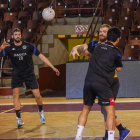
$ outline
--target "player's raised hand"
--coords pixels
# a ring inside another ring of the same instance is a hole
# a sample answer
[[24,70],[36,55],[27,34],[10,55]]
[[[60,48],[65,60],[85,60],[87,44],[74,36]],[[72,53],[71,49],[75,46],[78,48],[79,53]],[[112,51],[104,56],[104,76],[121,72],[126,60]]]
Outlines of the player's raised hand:
[[5,47],[10,46],[10,44],[6,42],[3,42],[0,48],[1,48],[1,50],[5,49]]
[[55,68],[53,70],[55,71],[57,76],[61,75],[60,74],[59,70]]
[[76,55],[80,56],[78,52],[77,48],[73,47],[73,49],[71,51],[70,56],[73,56],[73,60],[75,60],[75,55]]

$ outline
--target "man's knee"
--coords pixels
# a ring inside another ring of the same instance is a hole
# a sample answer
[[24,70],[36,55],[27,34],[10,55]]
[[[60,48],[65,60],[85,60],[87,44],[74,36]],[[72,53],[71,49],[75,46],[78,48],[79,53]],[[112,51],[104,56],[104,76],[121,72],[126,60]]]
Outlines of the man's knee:
[[40,99],[41,97],[40,93],[33,95],[36,97],[34,98]]
[[104,106],[105,110],[106,110],[107,114],[115,114],[115,109],[113,105],[108,105],[110,106]]
[[35,90],[32,90],[33,95],[34,93],[35,98],[39,98],[37,99],[41,98],[41,97],[40,93],[38,89],[33,89]]
[[15,92],[13,89],[13,98],[16,99],[14,98],[19,98],[19,92],[15,90]]
[[92,107],[93,106],[84,105],[83,110],[83,112],[88,114],[90,111]]

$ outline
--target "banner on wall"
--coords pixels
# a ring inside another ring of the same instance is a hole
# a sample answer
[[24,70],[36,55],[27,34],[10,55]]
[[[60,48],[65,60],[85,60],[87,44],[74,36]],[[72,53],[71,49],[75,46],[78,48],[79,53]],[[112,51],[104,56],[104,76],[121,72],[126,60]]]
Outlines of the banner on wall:
[[87,34],[88,30],[88,25],[77,25],[76,24],[75,29],[76,34],[80,35],[83,34]]

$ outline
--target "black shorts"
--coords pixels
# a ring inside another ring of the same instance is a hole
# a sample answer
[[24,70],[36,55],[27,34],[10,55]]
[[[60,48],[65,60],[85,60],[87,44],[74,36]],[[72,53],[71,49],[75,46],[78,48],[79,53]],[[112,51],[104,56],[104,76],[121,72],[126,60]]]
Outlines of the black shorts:
[[12,74],[12,84],[11,82],[12,89],[16,88],[21,87],[23,86],[23,82],[25,82],[26,88],[29,89],[38,89],[38,85],[36,77],[33,71],[32,72],[26,73],[22,73],[22,75],[20,74]]
[[83,96],[84,102],[85,105],[89,105],[92,106],[95,101],[96,97],[97,95],[98,97],[98,104],[101,105],[105,106],[110,105],[115,105],[114,96],[113,92],[112,91],[111,86],[105,78],[100,77],[100,78],[98,77],[97,79],[91,82],[85,82],[84,88],[83,92],[84,92]]
[[120,84],[119,83],[119,80],[117,76],[116,79],[115,77],[112,85],[111,88],[114,95],[114,96],[115,101],[118,93],[119,87]]

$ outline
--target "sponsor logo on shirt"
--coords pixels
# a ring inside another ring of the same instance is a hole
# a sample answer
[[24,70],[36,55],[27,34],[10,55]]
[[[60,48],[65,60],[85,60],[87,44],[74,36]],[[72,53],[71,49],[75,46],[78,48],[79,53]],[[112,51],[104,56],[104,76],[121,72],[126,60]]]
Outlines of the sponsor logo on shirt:
[[21,47],[24,49],[28,48],[24,45]]
[[27,55],[26,53],[22,53],[20,54],[14,54],[14,57],[19,57],[19,60],[23,60],[23,57]]
[[25,53],[22,53],[18,54],[14,54],[14,57],[24,56],[28,55]]
[[107,48],[105,47],[101,47],[101,49],[107,50]]

